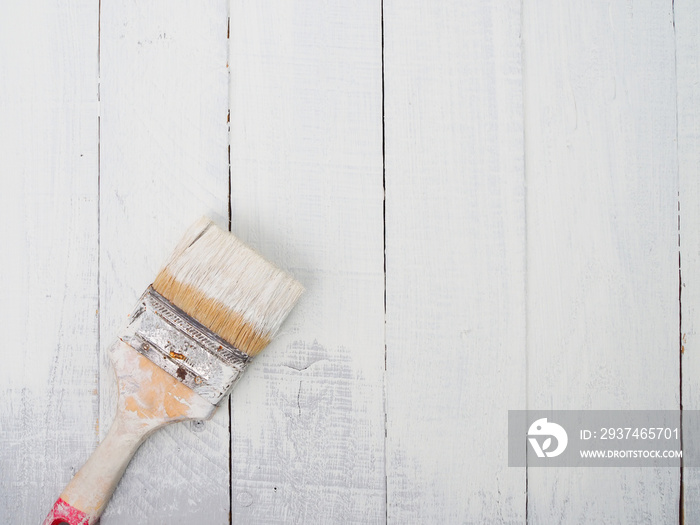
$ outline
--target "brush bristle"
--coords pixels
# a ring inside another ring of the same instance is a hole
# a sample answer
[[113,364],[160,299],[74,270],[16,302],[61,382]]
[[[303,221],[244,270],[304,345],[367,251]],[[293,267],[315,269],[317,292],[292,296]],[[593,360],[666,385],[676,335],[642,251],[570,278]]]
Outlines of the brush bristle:
[[230,233],[219,228],[207,219],[201,219],[188,230],[153,283],[153,288],[172,303],[237,348],[251,356],[258,354],[269,342],[275,334],[303,291],[302,285],[286,273],[273,265]]

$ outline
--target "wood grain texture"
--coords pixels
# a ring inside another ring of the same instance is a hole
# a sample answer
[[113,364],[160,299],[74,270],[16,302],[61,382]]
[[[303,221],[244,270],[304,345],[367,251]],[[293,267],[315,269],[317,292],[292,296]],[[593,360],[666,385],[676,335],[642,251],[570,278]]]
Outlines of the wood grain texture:
[[[209,215],[225,228],[227,221],[228,198],[227,133],[228,90],[227,51],[227,2],[159,1],[143,3],[130,1],[103,2],[101,15],[100,92],[101,96],[100,245],[100,328],[103,363],[101,375],[100,432],[105,434],[116,404],[112,372],[104,356],[142,291],[150,283],[188,225],[202,215]],[[103,525],[129,523],[228,523],[229,503],[229,420],[225,405],[210,422],[172,425],[151,437],[136,454],[103,517]]]
[[[682,284],[681,293],[681,316],[682,374],[682,400],[684,409],[700,410],[700,208],[700,179],[697,174],[700,163],[700,48],[700,3],[684,0],[676,0],[674,6],[676,41],[678,150],[679,174],[679,224],[680,260]],[[683,474],[683,492],[685,523],[700,523],[700,472],[693,468],[685,468]],[[686,434],[683,438],[687,444],[691,437]]]
[[[254,363],[233,395],[230,420],[225,405],[210,422],[172,426],[151,437],[132,462],[101,523],[229,523],[252,523],[679,523],[680,471],[669,469],[508,469],[506,449],[507,409],[677,409],[682,396],[684,409],[699,409],[700,221],[700,7],[691,0],[608,2],[528,0],[490,5],[452,0],[283,1],[168,0],[100,2],[80,0],[0,2],[0,223],[0,307],[5,335],[0,385],[0,523],[39,524],[61,490],[107,431],[117,400],[106,350],[185,228],[205,213],[226,227],[231,204],[234,232],[303,282],[308,290],[277,339]],[[683,473],[684,523],[700,523],[700,474],[688,467]],[[386,318],[383,243],[386,226]],[[228,141],[233,175],[229,200]],[[383,177],[386,183],[386,222],[383,216]],[[682,293],[679,307],[679,241]]]
[[96,446],[98,358],[97,339],[97,5],[92,1],[0,3],[0,120],[0,181],[0,247],[0,309],[3,331],[0,378],[0,523],[40,524],[63,487]]
[[488,5],[479,3],[384,0],[386,153],[386,184],[387,442],[386,446],[388,523],[522,523],[525,518],[525,469],[507,467],[507,410],[525,409],[525,227],[519,3]]
[[[628,3],[525,1],[523,17],[525,122],[528,244],[528,407],[532,409],[679,409],[677,201],[678,181],[675,143],[675,94],[674,41],[671,2]],[[630,468],[532,469],[528,470],[528,522],[533,523],[678,523],[679,499],[679,469]]]
[[381,13],[379,0],[344,3],[317,0],[249,2],[234,0],[231,7],[231,149],[233,230],[267,257],[292,273],[307,289],[279,336],[252,364],[232,397],[232,523],[383,523],[385,518],[383,377],[384,359],[381,84]]

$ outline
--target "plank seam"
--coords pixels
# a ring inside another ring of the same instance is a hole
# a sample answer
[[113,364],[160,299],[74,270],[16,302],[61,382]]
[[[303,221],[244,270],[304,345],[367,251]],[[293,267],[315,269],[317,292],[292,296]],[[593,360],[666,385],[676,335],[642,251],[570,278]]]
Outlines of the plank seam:
[[98,26],[97,53],[97,256],[96,260],[97,268],[97,324],[96,331],[97,338],[96,345],[97,361],[97,389],[98,387],[96,434],[96,441],[99,442],[100,426],[100,409],[101,405],[100,401],[102,378],[101,367],[101,252],[101,23],[102,7],[101,0],[98,1],[98,18],[97,22]]
[[[230,2],[227,2],[227,32],[226,37],[227,41],[226,50],[227,92],[229,93],[227,107],[227,142],[228,186],[228,231],[232,232],[232,190],[231,167],[231,111],[230,86]],[[228,504],[229,508],[228,517],[228,524],[232,525],[232,510],[233,505],[232,500],[233,495],[232,490],[233,483],[232,468],[232,403],[231,396],[228,397],[228,435],[229,439],[228,452]]]
[[[679,308],[678,313],[679,317],[678,324],[679,350],[679,409],[680,415],[679,419],[680,441],[679,445],[682,453],[683,449],[683,358],[684,348],[683,344],[682,305],[682,285],[681,250],[681,207],[680,184],[680,167],[678,147],[678,127],[679,122],[678,113],[678,100],[677,77],[678,68],[677,53],[677,39],[675,17],[675,0],[671,0],[671,14],[674,37],[674,68],[676,76],[675,124],[676,138],[675,136],[677,167],[677,182],[678,186],[677,199],[677,232],[678,254],[678,296]],[[679,495],[678,508],[679,524],[684,525],[684,465],[683,458],[681,455],[679,470]]]
[[387,454],[388,421],[387,398],[387,343],[386,336],[387,314],[387,268],[386,245],[386,140],[385,117],[385,65],[384,42],[384,0],[380,0],[380,22],[381,44],[381,102],[382,124],[382,175],[383,197],[383,260],[384,286],[384,298],[383,302],[384,310],[384,371],[383,380],[384,414],[384,428],[385,432],[384,441],[384,480],[385,484],[384,488],[385,500],[385,523],[388,523],[388,476],[387,465],[388,461]]
[[[529,350],[528,346],[529,340],[529,323],[528,319],[529,307],[528,262],[529,258],[528,249],[528,213],[527,198],[528,194],[527,187],[527,163],[526,130],[527,114],[525,90],[526,68],[524,35],[525,19],[524,21],[525,0],[520,0],[520,30],[519,34],[520,46],[521,86],[522,121],[522,151],[523,195],[523,216],[524,220],[523,237],[524,247],[523,251],[524,297],[524,310],[525,352],[524,360],[525,374],[524,382],[525,394],[525,410],[529,409],[529,390],[528,386],[529,370],[528,358]],[[529,523],[528,511],[529,507],[529,468],[527,462],[528,455],[526,450],[525,457],[525,507],[524,511],[525,523]],[[523,446],[527,448],[526,441]]]

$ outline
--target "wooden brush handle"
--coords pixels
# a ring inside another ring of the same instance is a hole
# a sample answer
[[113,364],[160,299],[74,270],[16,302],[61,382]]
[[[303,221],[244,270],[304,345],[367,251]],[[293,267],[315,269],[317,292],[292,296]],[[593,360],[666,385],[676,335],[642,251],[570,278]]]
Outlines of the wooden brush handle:
[[155,430],[172,422],[194,419],[208,419],[213,414],[214,406],[140,354],[123,341],[118,341],[109,352],[117,377],[119,396],[117,414],[109,432],[84,465],[66,487],[45,520],[43,525],[56,525],[64,523],[71,525],[92,525],[99,519],[133,455],[144,440]]
[[104,439],[66,487],[45,520],[44,525],[55,525],[66,522],[70,525],[91,525],[96,523],[106,506],[133,455],[144,440],[155,428],[134,425],[123,413],[118,415]]

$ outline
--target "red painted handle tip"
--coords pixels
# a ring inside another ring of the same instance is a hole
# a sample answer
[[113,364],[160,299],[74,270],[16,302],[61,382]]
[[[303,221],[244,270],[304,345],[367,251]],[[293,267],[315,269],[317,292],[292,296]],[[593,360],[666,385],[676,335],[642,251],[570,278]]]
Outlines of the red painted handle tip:
[[75,508],[60,498],[59,498],[54,505],[51,511],[42,525],[59,525],[63,524],[72,525],[91,525],[89,518],[85,513]]

